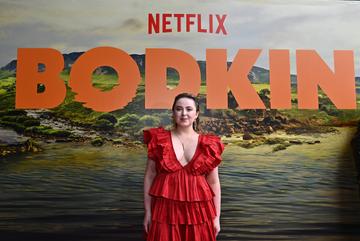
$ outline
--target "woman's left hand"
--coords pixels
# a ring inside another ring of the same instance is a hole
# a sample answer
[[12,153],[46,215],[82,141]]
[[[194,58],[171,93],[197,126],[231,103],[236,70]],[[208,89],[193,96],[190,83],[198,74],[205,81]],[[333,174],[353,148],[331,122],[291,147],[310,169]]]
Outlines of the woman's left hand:
[[215,232],[215,236],[217,236],[220,231],[220,217],[218,216],[213,220],[213,224]]

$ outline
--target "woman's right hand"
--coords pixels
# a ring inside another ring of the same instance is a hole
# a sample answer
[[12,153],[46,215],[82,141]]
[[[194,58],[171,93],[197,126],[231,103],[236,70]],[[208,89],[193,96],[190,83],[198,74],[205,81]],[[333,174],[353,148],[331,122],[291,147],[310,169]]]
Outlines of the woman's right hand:
[[148,233],[150,228],[151,222],[151,214],[146,212],[144,218],[143,224],[145,232]]

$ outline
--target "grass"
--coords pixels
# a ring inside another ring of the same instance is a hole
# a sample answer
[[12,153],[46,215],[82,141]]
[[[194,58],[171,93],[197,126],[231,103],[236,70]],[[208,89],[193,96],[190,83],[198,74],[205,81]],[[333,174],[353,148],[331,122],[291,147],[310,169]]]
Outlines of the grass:
[[259,92],[263,89],[270,89],[270,85],[268,84],[260,83],[262,84],[252,84],[252,85],[257,92]]
[[1,97],[1,96],[6,94],[10,90],[14,88],[15,84],[15,77],[6,77],[2,79],[0,79],[0,99]]

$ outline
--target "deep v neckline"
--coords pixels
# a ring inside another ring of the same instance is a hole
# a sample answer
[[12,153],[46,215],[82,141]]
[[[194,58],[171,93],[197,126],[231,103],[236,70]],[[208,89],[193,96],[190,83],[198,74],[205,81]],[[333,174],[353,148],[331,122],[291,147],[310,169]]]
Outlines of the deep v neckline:
[[189,160],[186,165],[182,165],[180,161],[177,158],[175,150],[173,144],[172,139],[172,135],[171,130],[168,130],[169,136],[172,152],[174,156],[176,161],[180,167],[184,168],[188,166],[194,159],[196,156],[200,145],[201,137],[202,136],[200,132],[199,134],[197,144],[195,151],[191,159],[190,158],[190,162]]

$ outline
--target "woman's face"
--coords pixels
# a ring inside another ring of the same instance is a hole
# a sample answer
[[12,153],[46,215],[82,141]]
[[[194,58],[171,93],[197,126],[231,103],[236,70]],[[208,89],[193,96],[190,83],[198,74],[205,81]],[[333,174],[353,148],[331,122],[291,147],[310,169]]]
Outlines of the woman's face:
[[174,119],[178,126],[186,127],[191,126],[198,116],[199,113],[196,110],[195,102],[192,99],[184,97],[179,99],[178,99],[176,103],[175,104],[173,114]]

